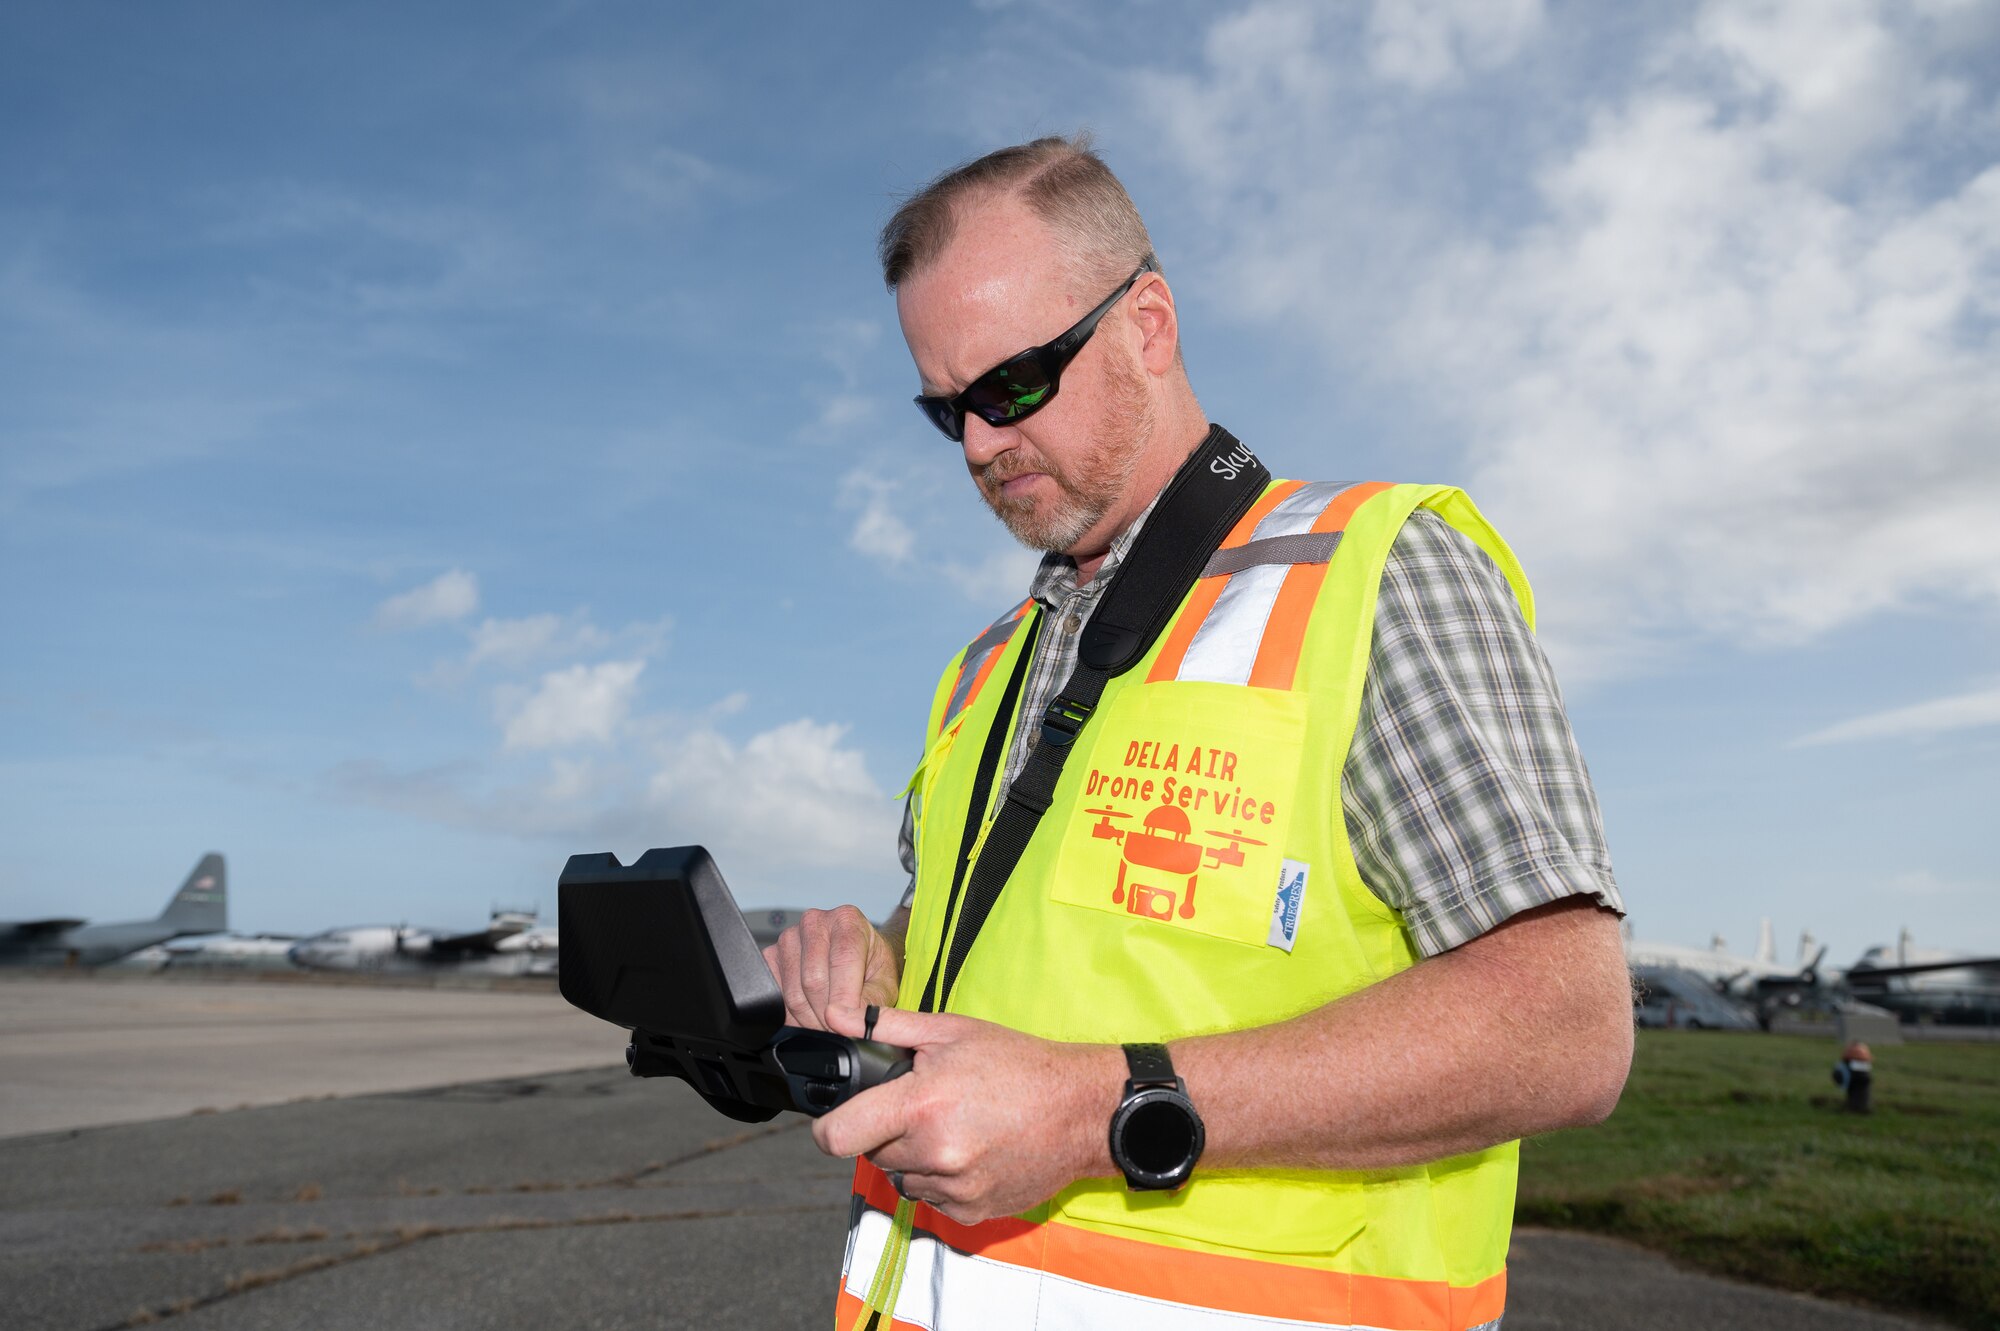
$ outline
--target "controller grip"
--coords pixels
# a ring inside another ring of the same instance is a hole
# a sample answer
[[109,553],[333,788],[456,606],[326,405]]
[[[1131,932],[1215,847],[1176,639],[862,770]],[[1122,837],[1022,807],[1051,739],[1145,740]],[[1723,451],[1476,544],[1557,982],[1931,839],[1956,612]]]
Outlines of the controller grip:
[[910,1071],[913,1052],[893,1045],[793,1027],[783,1027],[770,1045],[770,1055],[782,1072],[790,1090],[794,1108],[811,1116],[823,1115],[863,1091]]
[[872,1040],[855,1040],[854,1044],[857,1065],[855,1093],[897,1078],[910,1071],[913,1065],[912,1050]]

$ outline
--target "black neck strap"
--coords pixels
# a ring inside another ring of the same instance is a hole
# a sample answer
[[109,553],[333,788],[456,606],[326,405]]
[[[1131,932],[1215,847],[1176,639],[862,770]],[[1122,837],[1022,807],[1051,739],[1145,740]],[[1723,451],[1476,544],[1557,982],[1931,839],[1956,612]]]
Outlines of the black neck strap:
[[[967,882],[968,863],[999,761],[1035,641],[1024,642],[982,755],[945,916],[938,965],[935,960],[919,1010],[942,1009],[977,937],[1048,807],[1073,741],[1089,719],[1109,681],[1138,664],[1164,630],[1212,554],[1264,490],[1271,476],[1254,454],[1220,426],[1211,426],[1208,436],[1171,479],[1083,629],[1076,670],[1043,712],[1039,739],[1024,768],[1008,788]],[[964,907],[957,908],[961,883],[965,890]]]

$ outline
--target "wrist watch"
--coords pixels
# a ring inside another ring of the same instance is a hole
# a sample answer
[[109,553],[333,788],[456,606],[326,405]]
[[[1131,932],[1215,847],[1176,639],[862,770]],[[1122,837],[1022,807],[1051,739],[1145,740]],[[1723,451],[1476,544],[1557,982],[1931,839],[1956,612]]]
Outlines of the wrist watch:
[[1127,1044],[1123,1046],[1130,1074],[1110,1123],[1109,1138],[1111,1158],[1124,1175],[1131,1190],[1173,1190],[1186,1183],[1202,1153],[1206,1139],[1202,1120],[1186,1093],[1185,1081],[1175,1075],[1166,1046],[1159,1044]]

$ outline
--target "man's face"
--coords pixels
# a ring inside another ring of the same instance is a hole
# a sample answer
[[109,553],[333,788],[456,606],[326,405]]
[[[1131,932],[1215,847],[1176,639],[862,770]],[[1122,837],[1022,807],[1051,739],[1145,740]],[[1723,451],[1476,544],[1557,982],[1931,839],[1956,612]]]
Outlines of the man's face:
[[[995,427],[968,413],[963,444],[965,461],[984,499],[1017,539],[1033,548],[1075,554],[1101,550],[1130,515],[1121,511],[1138,457],[1151,433],[1152,417],[1146,382],[1130,343],[1123,301],[1106,315],[1093,336],[1063,372],[1060,391],[1051,403],[1020,423]],[[1057,262],[1055,244],[1044,224],[1022,205],[1011,201],[982,208],[965,219],[945,252],[898,289],[898,311],[926,395],[951,395],[1011,355],[1059,336],[1109,293],[1073,290]]]

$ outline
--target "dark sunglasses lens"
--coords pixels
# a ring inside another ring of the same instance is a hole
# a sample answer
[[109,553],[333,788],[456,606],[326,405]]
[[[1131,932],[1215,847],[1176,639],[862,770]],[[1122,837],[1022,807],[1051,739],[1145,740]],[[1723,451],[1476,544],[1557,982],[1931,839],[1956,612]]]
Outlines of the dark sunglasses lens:
[[1047,374],[1040,357],[1029,355],[1005,363],[980,378],[963,395],[968,407],[990,423],[998,425],[1021,419],[1037,410],[1054,395],[1055,383]]
[[962,442],[963,418],[954,406],[952,400],[943,398],[917,397],[916,404],[930,422],[952,442]]

